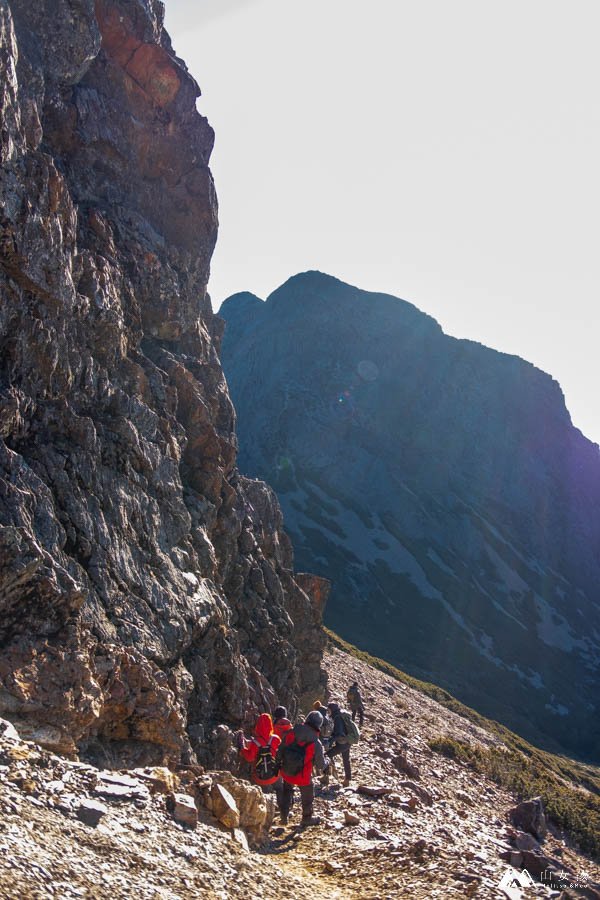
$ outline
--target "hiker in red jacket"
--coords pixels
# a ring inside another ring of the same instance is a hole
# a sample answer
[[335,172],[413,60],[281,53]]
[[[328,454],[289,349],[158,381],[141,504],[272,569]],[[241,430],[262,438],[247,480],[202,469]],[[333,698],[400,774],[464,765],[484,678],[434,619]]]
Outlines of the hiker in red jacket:
[[262,713],[258,718],[255,728],[255,735],[247,741],[242,732],[238,732],[237,739],[238,748],[241,756],[252,765],[252,781],[264,789],[276,783],[279,777],[278,769],[275,760],[276,754],[282,739],[273,731],[273,724],[270,714]]
[[323,747],[319,739],[323,718],[319,712],[313,710],[306,718],[304,723],[296,726],[285,734],[277,757],[281,764],[281,776],[283,780],[280,809],[281,823],[287,824],[293,796],[294,786],[299,786],[302,806],[302,815],[301,826],[317,825],[321,820],[313,816],[314,788],[312,777],[313,763],[319,772],[327,770],[329,763],[324,754]]
[[273,713],[273,727],[276,734],[283,740],[285,734],[293,728],[292,724],[288,717],[287,709],[283,706],[277,706]]

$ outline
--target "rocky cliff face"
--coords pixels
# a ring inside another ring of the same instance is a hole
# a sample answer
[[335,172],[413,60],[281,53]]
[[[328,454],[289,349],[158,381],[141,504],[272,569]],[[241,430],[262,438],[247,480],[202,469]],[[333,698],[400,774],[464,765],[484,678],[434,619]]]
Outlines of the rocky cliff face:
[[241,471],[269,479],[278,492],[300,564],[333,580],[326,618],[331,627],[357,645],[451,689],[460,698],[536,741],[599,759],[598,703],[600,678],[600,611],[597,588],[600,577],[600,458],[598,448],[572,426],[558,383],[523,360],[444,335],[437,322],[398,298],[364,292],[317,272],[294,277],[263,302],[248,293],[231,297],[220,309],[227,322],[222,359],[238,414]]
[[213,316],[206,288],[217,229],[217,201],[208,165],[214,134],[195,106],[200,89],[173,51],[162,25],[163,5],[156,0],[0,0],[1,212],[0,297],[0,714],[14,721],[22,733],[63,752],[83,751],[126,763],[218,759],[228,748],[216,722],[236,726],[274,700],[294,706],[300,693],[315,690],[321,679],[320,595],[312,601],[293,579],[292,554],[274,494],[264,484],[241,477],[236,469],[235,417],[217,354],[223,323]]

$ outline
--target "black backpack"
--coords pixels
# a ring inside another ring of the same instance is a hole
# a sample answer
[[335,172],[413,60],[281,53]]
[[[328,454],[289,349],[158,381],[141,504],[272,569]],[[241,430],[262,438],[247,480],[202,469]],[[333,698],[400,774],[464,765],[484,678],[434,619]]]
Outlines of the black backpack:
[[259,746],[258,752],[254,768],[257,779],[263,782],[267,782],[271,781],[279,775],[280,765],[273,755],[271,746],[272,742],[272,737],[266,746]]
[[302,772],[305,765],[308,743],[299,743],[294,736],[294,740],[281,746],[278,754],[281,760],[281,770],[285,775],[292,776],[297,776]]

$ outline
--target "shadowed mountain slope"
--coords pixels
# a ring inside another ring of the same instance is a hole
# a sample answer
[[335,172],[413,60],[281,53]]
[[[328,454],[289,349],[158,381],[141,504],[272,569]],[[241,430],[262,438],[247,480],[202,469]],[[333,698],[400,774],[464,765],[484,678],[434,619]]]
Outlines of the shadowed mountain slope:
[[544,745],[597,759],[600,755],[597,697],[600,680],[600,610],[597,586],[600,580],[600,459],[598,448],[573,427],[558,382],[522,359],[447,336],[433,319],[397,297],[365,292],[317,271],[292,277],[264,302],[246,292],[227,299],[219,311],[227,323],[221,358],[237,413],[241,471],[270,480],[278,494],[300,564],[333,580],[326,621],[342,636],[422,677],[444,684],[463,700]]

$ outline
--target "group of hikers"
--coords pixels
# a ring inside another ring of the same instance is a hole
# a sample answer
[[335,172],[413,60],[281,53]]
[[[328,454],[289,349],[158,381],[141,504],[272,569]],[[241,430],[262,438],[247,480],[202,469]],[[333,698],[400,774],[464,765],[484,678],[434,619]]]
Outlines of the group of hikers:
[[316,700],[311,711],[299,724],[292,725],[285,707],[277,706],[271,713],[261,713],[257,719],[254,736],[248,740],[240,730],[235,737],[240,756],[251,765],[253,781],[266,792],[275,791],[281,825],[287,825],[293,803],[294,787],[299,787],[302,810],[301,827],[316,825],[321,821],[312,813],[315,793],[313,774],[321,775],[321,784],[328,785],[334,758],[341,755],[344,769],[343,786],[349,786],[352,776],[350,757],[351,746],[360,739],[360,731],[355,723],[356,715],[362,728],[364,716],[364,706],[358,683],[354,682],[348,690],[347,699],[350,711],[345,710],[334,700],[325,705]]

